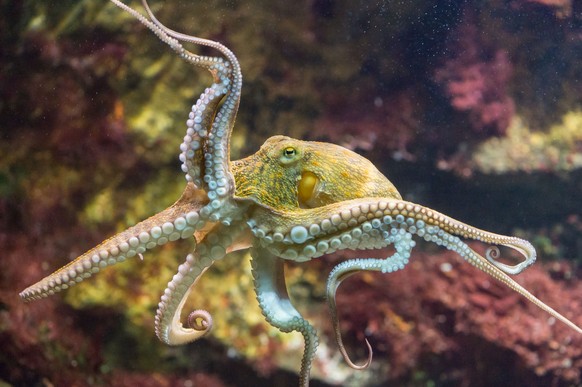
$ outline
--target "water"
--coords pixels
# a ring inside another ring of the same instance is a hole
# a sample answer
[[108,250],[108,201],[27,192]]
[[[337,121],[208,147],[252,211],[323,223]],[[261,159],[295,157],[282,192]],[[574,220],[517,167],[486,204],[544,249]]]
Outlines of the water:
[[[68,291],[30,304],[21,303],[16,294],[108,237],[166,208],[178,198],[185,184],[177,156],[190,106],[213,80],[206,71],[189,66],[129,16],[105,1],[66,1],[53,4],[26,1],[1,5],[0,109],[0,244],[3,248],[0,282],[0,380],[15,386],[42,385],[296,385],[303,342],[300,335],[284,335],[264,322],[255,298],[247,255],[231,255],[213,266],[197,286],[189,305],[210,310],[216,327],[204,340],[183,347],[169,347],[157,341],[153,329],[155,310],[166,285],[193,246],[191,239],[166,245],[108,269]],[[539,261],[516,279],[526,288],[579,325],[582,305],[579,263],[582,258],[580,196],[582,145],[582,10],[577,2],[514,1],[510,2],[332,1],[320,0],[309,2],[168,2],[150,4],[161,21],[177,31],[219,41],[234,51],[242,66],[243,84],[241,103],[231,143],[233,161],[256,152],[268,137],[281,134],[296,138],[336,143],[364,155],[393,182],[405,198],[491,232],[522,237],[534,243]],[[360,273],[341,285],[337,299],[343,337],[352,360],[363,363],[367,337],[375,351],[370,369],[354,372],[339,357],[324,299],[326,278],[333,266],[349,257],[387,257],[392,251],[349,252],[289,266],[286,275],[294,306],[317,328],[321,339],[311,385],[405,386],[580,385],[580,336],[451,253],[420,240],[406,269],[389,275]],[[187,45],[191,51],[216,56],[215,50]],[[483,253],[486,246],[472,245]]]

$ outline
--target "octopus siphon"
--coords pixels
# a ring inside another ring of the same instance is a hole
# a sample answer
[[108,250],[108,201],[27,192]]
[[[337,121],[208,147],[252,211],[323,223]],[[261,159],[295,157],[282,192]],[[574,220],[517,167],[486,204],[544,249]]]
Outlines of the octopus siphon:
[[[470,226],[424,206],[403,200],[396,188],[371,162],[356,153],[334,144],[302,141],[283,136],[270,137],[255,154],[238,161],[230,161],[230,140],[241,96],[242,74],[237,58],[228,48],[217,42],[183,34],[169,29],[156,19],[146,1],[141,1],[147,14],[142,14],[118,0],[110,1],[132,15],[152,31],[184,60],[211,73],[214,82],[200,96],[189,112],[186,131],[179,156],[187,184],[180,198],[167,209],[110,238],[20,293],[24,301],[39,299],[66,289],[113,265],[175,240],[193,237],[194,247],[180,266],[161,297],[155,319],[155,331],[160,340],[170,345],[189,343],[206,335],[212,327],[211,313],[201,310],[192,311],[184,324],[179,318],[189,294],[205,271],[216,261],[235,250],[250,249],[255,290],[258,303],[267,321],[283,332],[299,331],[303,336],[305,344],[299,377],[300,386],[308,386],[311,367],[318,343],[317,332],[292,304],[287,293],[284,272],[284,261],[303,262],[344,249],[360,250],[384,248],[392,244],[396,252],[385,259],[368,258],[350,259],[339,264],[331,271],[327,281],[327,300],[339,350],[348,364],[355,369],[367,368],[372,358],[372,349],[368,341],[368,359],[360,365],[351,362],[342,342],[335,298],[336,291],[343,280],[354,274],[365,271],[393,272],[403,269],[409,261],[417,237],[454,251],[472,265],[500,281],[582,335],[582,329],[534,296],[508,276],[520,273],[536,260],[536,251],[528,241],[514,237],[495,234]],[[500,262],[498,244],[518,251],[524,258],[519,264],[510,265]],[[181,42],[207,46],[218,51],[221,57],[197,55],[185,49]],[[483,257],[461,239],[477,240],[492,245]]]

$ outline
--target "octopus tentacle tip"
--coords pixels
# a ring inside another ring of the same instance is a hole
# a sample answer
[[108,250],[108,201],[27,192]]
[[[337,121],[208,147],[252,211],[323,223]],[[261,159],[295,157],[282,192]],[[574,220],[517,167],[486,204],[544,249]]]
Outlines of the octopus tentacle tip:
[[[496,246],[492,246],[486,249],[485,257],[490,263],[500,270],[507,274],[514,275],[518,274],[522,272],[528,267],[535,262],[536,257],[535,252],[529,253],[518,248],[517,250],[524,255],[524,259],[520,262],[514,265],[508,265],[498,261],[501,255],[499,248]],[[512,245],[507,245],[513,248],[516,247]]]
[[496,246],[490,246],[486,251],[486,256],[490,261],[498,259],[500,256],[500,249]]
[[373,351],[372,347],[367,338],[365,338],[365,342],[367,347],[368,352],[368,356],[364,364],[359,365],[354,363],[349,357],[343,346],[339,349],[346,363],[352,368],[357,370],[361,370],[365,369],[369,367],[372,361],[373,357]]
[[205,310],[198,309],[193,311],[188,315],[187,321],[189,327],[197,331],[205,331],[209,332],[213,326],[213,320],[210,313]]

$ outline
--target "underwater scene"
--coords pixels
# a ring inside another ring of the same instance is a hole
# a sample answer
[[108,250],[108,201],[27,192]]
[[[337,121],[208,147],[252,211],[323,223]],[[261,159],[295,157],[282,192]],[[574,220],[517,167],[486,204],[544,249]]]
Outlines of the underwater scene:
[[283,1],[198,0],[136,1],[100,0],[0,1],[0,386],[363,386],[582,386],[582,2],[566,0],[417,1],[335,0]]

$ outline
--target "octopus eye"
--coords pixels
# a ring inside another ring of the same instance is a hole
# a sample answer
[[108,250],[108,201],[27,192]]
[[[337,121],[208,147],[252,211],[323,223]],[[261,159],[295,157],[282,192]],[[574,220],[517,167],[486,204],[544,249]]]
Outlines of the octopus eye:
[[284,165],[290,165],[295,163],[300,159],[299,154],[300,156],[300,152],[296,147],[292,146],[287,146],[281,149],[280,151],[279,162]]
[[288,147],[283,150],[283,156],[287,158],[293,158],[297,153],[296,149],[292,147]]

